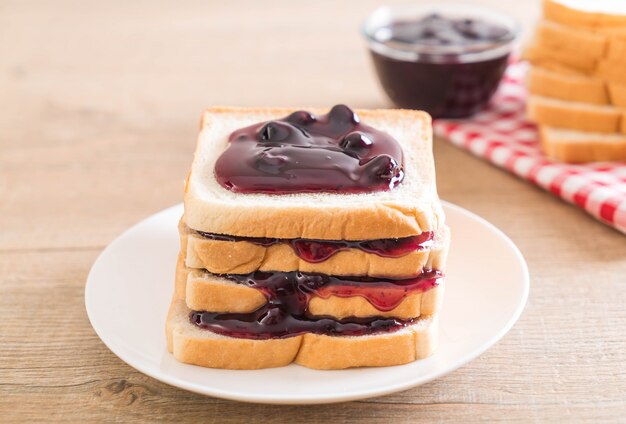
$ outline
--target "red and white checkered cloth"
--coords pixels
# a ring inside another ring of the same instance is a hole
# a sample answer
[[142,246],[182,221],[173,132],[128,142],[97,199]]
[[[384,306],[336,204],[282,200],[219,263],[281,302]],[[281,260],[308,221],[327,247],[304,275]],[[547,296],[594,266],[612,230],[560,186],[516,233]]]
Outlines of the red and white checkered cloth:
[[499,88],[487,109],[467,120],[435,120],[433,124],[435,134],[446,138],[456,145],[520,177],[533,183],[571,203],[579,206],[598,219],[626,234],[626,162],[599,162],[587,164],[567,164],[558,162],[546,157],[540,149],[537,130],[534,124],[525,118],[525,102],[527,94],[524,84],[524,78],[528,66],[524,61],[510,64]]

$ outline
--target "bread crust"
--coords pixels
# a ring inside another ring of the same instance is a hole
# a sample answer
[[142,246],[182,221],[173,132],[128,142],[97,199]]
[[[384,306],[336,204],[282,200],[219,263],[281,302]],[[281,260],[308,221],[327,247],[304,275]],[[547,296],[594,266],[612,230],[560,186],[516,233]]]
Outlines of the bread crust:
[[597,29],[617,27],[622,27],[626,26],[626,16],[620,15],[612,15],[601,13],[594,13],[577,10],[566,6],[554,0],[544,0],[543,5],[543,14],[545,19],[565,25],[570,26],[589,29]]
[[438,345],[438,317],[433,317],[429,326],[410,327],[405,331],[366,337],[339,337],[311,334],[305,334],[295,362],[308,368],[329,370],[356,367],[388,366],[405,364],[430,356],[435,350]]
[[624,63],[614,62],[606,60],[601,60],[603,61],[598,62],[595,74],[599,77],[602,78],[610,83],[622,84],[626,84],[626,73],[624,70],[626,66]]
[[331,316],[337,319],[342,319],[348,317],[370,317],[374,316],[393,317],[403,319],[407,319],[433,315],[439,312],[442,304],[445,284],[442,278],[439,285],[423,293],[414,293],[407,296],[404,299],[397,307],[389,311],[380,311],[370,304],[366,299],[357,296],[346,298],[335,296],[331,296],[327,298],[313,297],[309,303],[309,312],[314,316]]
[[214,212],[212,207],[205,209],[191,195],[185,199],[185,213],[191,228],[202,231],[240,236],[283,238],[302,238],[336,240],[361,240],[411,236],[435,230],[443,223],[443,211],[438,201],[423,209],[419,207],[405,207],[397,205],[380,203],[355,208],[329,207],[320,210],[295,206],[287,210],[281,209],[268,209],[241,211],[237,214],[233,208],[224,213]]
[[[618,107],[626,108],[626,84],[609,83],[608,87],[612,104]],[[622,119],[622,128],[624,128],[625,122],[624,123],[624,116]]]
[[303,336],[296,336],[282,339],[260,340],[241,339],[221,336],[202,329],[197,328],[190,323],[188,318],[190,310],[186,307],[183,301],[174,298],[170,307],[166,324],[166,334],[168,349],[179,362],[212,368],[231,369],[259,369],[285,366],[294,361],[302,342]]
[[608,49],[606,59],[612,63],[620,64],[621,62],[622,66],[626,63],[626,34],[620,34],[618,35],[612,35],[609,39]]
[[425,250],[417,250],[397,258],[384,257],[357,249],[350,249],[338,252],[323,262],[313,263],[300,259],[290,245],[281,243],[268,246],[257,245],[246,241],[225,241],[208,239],[192,233],[184,225],[179,227],[181,242],[181,247],[186,254],[186,265],[190,268],[205,269],[214,274],[247,274],[258,270],[265,271],[298,271],[340,276],[370,276],[402,279],[411,277],[421,273],[423,268],[443,270],[447,255],[449,243],[449,229],[444,225],[436,235],[432,248]]
[[[185,266],[181,255],[177,265],[175,294],[180,300],[184,300],[189,309],[214,312],[249,313],[259,308],[267,302],[265,295],[257,289],[228,281],[199,270],[191,270]],[[347,317],[362,317],[381,316],[408,319],[425,315],[433,315],[439,311],[443,302],[444,288],[444,279],[442,278],[439,285],[423,293],[413,293],[405,297],[397,307],[389,311],[379,311],[364,298],[357,296],[346,298],[332,295],[326,298],[312,297],[308,306],[310,314],[314,316],[329,316],[339,319]]]
[[612,134],[620,131],[620,123],[622,115],[620,109],[609,107],[598,109],[598,106],[592,107],[583,107],[584,103],[557,102],[547,98],[539,96],[529,96],[527,103],[527,114],[530,119],[539,124],[559,128],[564,128],[588,132],[592,132]]
[[540,138],[543,151],[548,156],[554,159],[564,162],[577,163],[581,163],[597,161],[613,161],[626,160],[626,135],[620,139],[608,139],[601,134],[589,133],[586,139],[575,139],[564,137],[555,137],[551,135],[551,130],[545,127],[540,127]]
[[522,53],[522,58],[527,60],[534,65],[541,66],[549,69],[560,68],[565,68],[577,73],[588,75],[593,75],[598,61],[592,58],[575,54],[566,51],[562,51],[543,45],[533,44],[525,47]]
[[527,85],[529,92],[536,95],[555,98],[567,101],[582,102],[597,104],[608,104],[609,100],[606,85],[602,79],[591,77],[577,76],[569,74],[565,74],[535,66],[529,69],[527,77]]
[[416,324],[392,333],[355,337],[308,334],[280,339],[256,340],[226,337],[196,327],[190,323],[188,317],[190,311],[182,301],[174,298],[170,307],[166,324],[166,335],[168,349],[179,362],[212,368],[233,369],[258,369],[285,366],[294,361],[299,364],[309,368],[330,370],[354,367],[400,365],[427,357],[435,351],[438,343],[438,318],[435,316],[420,320]]
[[607,46],[607,36],[599,33],[577,29],[547,21],[540,21],[537,26],[535,32],[535,40],[538,45],[542,46],[546,46],[557,51],[568,52],[574,55],[583,56],[596,60],[602,58],[605,54]]
[[[262,204],[249,205],[242,200],[254,199],[256,195],[243,195],[241,203],[228,198],[229,192],[220,186],[214,190],[220,195],[207,202],[202,180],[214,178],[211,170],[204,169],[201,163],[203,135],[223,120],[239,117],[260,121],[284,116],[297,109],[271,108],[232,108],[216,107],[206,111],[192,170],[185,187],[185,219],[190,228],[207,232],[240,236],[284,238],[302,238],[336,240],[363,240],[411,236],[438,229],[444,224],[444,214],[436,192],[434,165],[432,158],[432,133],[430,116],[424,112],[405,110],[356,110],[363,121],[375,120],[411,130],[416,139],[400,141],[405,152],[405,167],[411,167],[412,178],[420,183],[419,191],[408,196],[396,195],[397,191],[350,195],[325,194],[325,198],[333,198],[333,202],[313,201],[305,194],[295,194],[264,197]],[[411,152],[407,152],[408,146],[414,146],[417,152],[414,159],[415,163],[407,164]],[[322,113],[326,111],[312,108],[313,113]]]

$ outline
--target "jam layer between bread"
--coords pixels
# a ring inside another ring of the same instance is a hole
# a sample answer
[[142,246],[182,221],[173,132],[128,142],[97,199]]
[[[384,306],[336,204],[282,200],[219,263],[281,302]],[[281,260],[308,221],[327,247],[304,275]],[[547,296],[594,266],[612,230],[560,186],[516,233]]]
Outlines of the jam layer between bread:
[[335,336],[358,336],[394,332],[414,323],[417,319],[404,320],[393,318],[374,317],[370,318],[349,318],[338,320],[331,318],[315,318],[299,317],[287,314],[278,307],[264,307],[251,314],[224,314],[196,311],[190,312],[190,321],[197,326],[221,335],[229,337],[262,340],[291,337],[307,333],[321,334]]
[[256,339],[266,339],[290,337],[309,332],[319,334],[352,336],[394,331],[413,323],[416,319],[405,319],[374,317],[361,318],[351,317],[338,320],[330,317],[312,317],[308,312],[308,303],[313,296],[327,298],[331,296],[346,297],[360,296],[366,298],[378,311],[389,311],[397,307],[408,294],[427,291],[437,286],[442,276],[441,271],[429,270],[411,279],[397,280],[362,277],[339,277],[298,272],[257,272],[246,275],[227,275],[221,276],[238,284],[244,284],[262,291],[269,301],[252,313],[221,313],[194,311],[190,312],[190,321],[197,326],[224,335],[232,337]]
[[247,242],[266,247],[281,243],[290,245],[294,252],[299,258],[311,263],[323,262],[338,252],[350,249],[356,249],[383,257],[396,258],[404,256],[416,250],[425,250],[431,248],[434,243],[434,236],[432,232],[425,232],[419,235],[410,237],[385,239],[352,241],[344,240],[319,240],[298,238],[294,239],[286,239],[232,236],[189,230],[204,238],[213,240],[237,242]]

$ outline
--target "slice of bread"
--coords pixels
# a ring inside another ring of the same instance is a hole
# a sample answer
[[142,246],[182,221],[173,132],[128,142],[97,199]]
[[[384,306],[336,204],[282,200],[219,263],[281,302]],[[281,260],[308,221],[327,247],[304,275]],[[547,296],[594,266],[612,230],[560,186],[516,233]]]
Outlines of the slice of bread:
[[423,250],[417,250],[397,258],[384,257],[357,249],[350,249],[338,252],[323,262],[311,263],[299,258],[289,244],[281,243],[268,246],[263,246],[244,241],[235,242],[229,241],[211,240],[189,232],[187,226],[181,228],[181,251],[186,253],[186,265],[190,268],[205,269],[214,274],[247,274],[258,270],[265,271],[298,271],[340,276],[367,276],[393,278],[408,278],[420,273],[424,269],[443,269],[447,255],[450,237],[448,227],[444,226],[435,233],[432,248]]
[[523,48],[522,58],[529,61],[534,65],[543,67],[549,69],[566,69],[574,73],[581,73],[587,75],[592,75],[596,69],[597,60],[580,54],[555,49],[548,46],[541,45],[535,42]]
[[595,74],[599,77],[602,78],[610,83],[626,84],[626,64],[624,63],[614,62],[606,60],[601,60],[603,61],[598,62]]
[[[212,108],[205,112],[192,167],[185,189],[185,219],[190,228],[206,232],[239,236],[341,240],[360,240],[405,237],[439,229],[444,223],[444,214],[437,194],[432,149],[432,134],[429,115],[423,112],[404,110],[356,110],[362,121],[393,136],[401,144],[404,154],[405,179],[394,190],[359,194],[341,194],[329,193],[276,195],[256,194],[237,194],[223,188],[214,177],[214,163],[227,146],[227,137],[236,129],[253,124],[287,116],[293,109]],[[311,109],[312,113],[323,114],[328,110]]]
[[611,134],[593,133],[559,129],[542,126],[540,129],[540,136],[543,150],[547,156],[563,162],[579,163],[597,161],[622,161],[626,160],[626,135],[620,134]]
[[[341,297],[332,295],[327,298],[317,297],[312,297],[308,305],[308,311],[313,316],[328,316],[338,319],[349,317],[365,317],[380,316],[407,319],[437,313],[442,304],[444,289],[444,283],[442,278],[439,285],[423,293],[418,292],[407,295],[398,306],[389,311],[381,311],[377,309],[364,298],[359,296]],[[233,282],[217,276],[195,270],[190,272],[186,284],[186,304],[191,309],[215,312],[234,313],[248,313],[254,311],[267,302],[266,298],[259,290]]]
[[585,103],[571,102],[546,97],[536,96],[529,96],[527,103],[527,114],[530,119],[539,124],[551,127],[591,132],[614,134],[620,131],[622,112],[620,109],[607,105],[594,105]]
[[616,63],[620,63],[624,66],[626,66],[626,35],[622,34],[612,35],[609,39],[608,48],[606,58],[609,62]]
[[318,335],[309,333],[292,337],[260,340],[226,337],[198,327],[190,323],[189,318],[190,311],[182,300],[174,298],[170,307],[166,323],[167,348],[179,362],[213,368],[232,369],[258,369],[285,366],[293,362],[313,369],[342,369],[351,367],[400,365],[430,356],[436,349],[438,342],[438,315],[420,319],[414,324],[394,332],[354,337]]
[[[192,270],[184,266],[181,254],[177,265],[175,293],[178,299],[183,300],[190,309],[195,310],[218,312],[247,313],[254,311],[266,303],[267,299],[262,292],[254,288],[237,283],[209,273],[203,270]],[[434,314],[439,311],[443,301],[444,287],[444,281],[441,277],[439,285],[423,293],[412,293],[405,297],[399,305],[390,311],[380,311],[361,296],[341,297],[332,295],[327,298],[317,297],[312,297],[308,306],[309,313],[314,316],[329,316],[339,319],[347,317],[365,317],[378,316],[393,317],[405,319]]]
[[580,71],[563,65],[557,62],[552,60],[542,61],[541,64],[535,64],[532,68],[536,67],[564,75],[571,76],[588,77],[592,77],[594,74],[580,72]]
[[596,104],[609,104],[609,98],[604,81],[598,78],[579,75],[567,74],[535,66],[534,66],[529,69],[527,76],[527,86],[530,93],[541,96],[554,98],[568,101],[589,103]]
[[622,27],[626,26],[626,6],[623,1],[617,0],[544,0],[543,5],[543,15],[545,19],[565,25],[582,28],[593,29],[597,29],[617,27]]
[[[608,89],[611,103],[616,106],[626,108],[626,84],[608,83]],[[625,123],[623,120],[622,125],[623,127]]]
[[535,32],[535,43],[540,46],[545,47],[562,52],[568,52],[573,55],[584,56],[595,60],[600,59],[604,56],[607,45],[607,36],[603,34],[569,27],[552,22],[543,20],[538,23]]

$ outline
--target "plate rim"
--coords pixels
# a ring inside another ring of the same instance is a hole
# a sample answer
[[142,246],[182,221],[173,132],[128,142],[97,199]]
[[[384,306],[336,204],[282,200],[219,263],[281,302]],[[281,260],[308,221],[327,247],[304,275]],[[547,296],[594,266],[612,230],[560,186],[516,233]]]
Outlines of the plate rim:
[[[120,234],[102,250],[92,265],[88,274],[84,288],[84,302],[89,321],[94,331],[109,350],[127,365],[148,376],[169,385],[192,392],[212,397],[249,403],[257,403],[283,405],[323,404],[344,402],[382,396],[406,390],[429,382],[455,371],[478,357],[499,342],[511,329],[519,319],[524,310],[527,303],[530,287],[530,275],[526,261],[518,247],[505,233],[493,224],[475,213],[455,204],[441,200],[443,206],[479,223],[488,228],[507,244],[520,266],[522,273],[523,288],[521,298],[515,310],[505,325],[486,342],[444,369],[424,377],[419,376],[375,390],[370,389],[359,392],[338,393],[308,396],[296,395],[289,397],[281,396],[280,398],[270,395],[257,394],[253,395],[209,387],[195,383],[155,370],[140,361],[129,360],[124,353],[117,351],[111,346],[111,342],[96,326],[89,306],[92,302],[89,286],[93,278],[94,270],[103,259],[105,253],[112,249],[124,239],[129,230],[153,218],[157,215],[165,214],[173,209],[181,208],[182,202],[150,215],[129,227]],[[194,367],[194,365],[184,364],[182,365]]]

